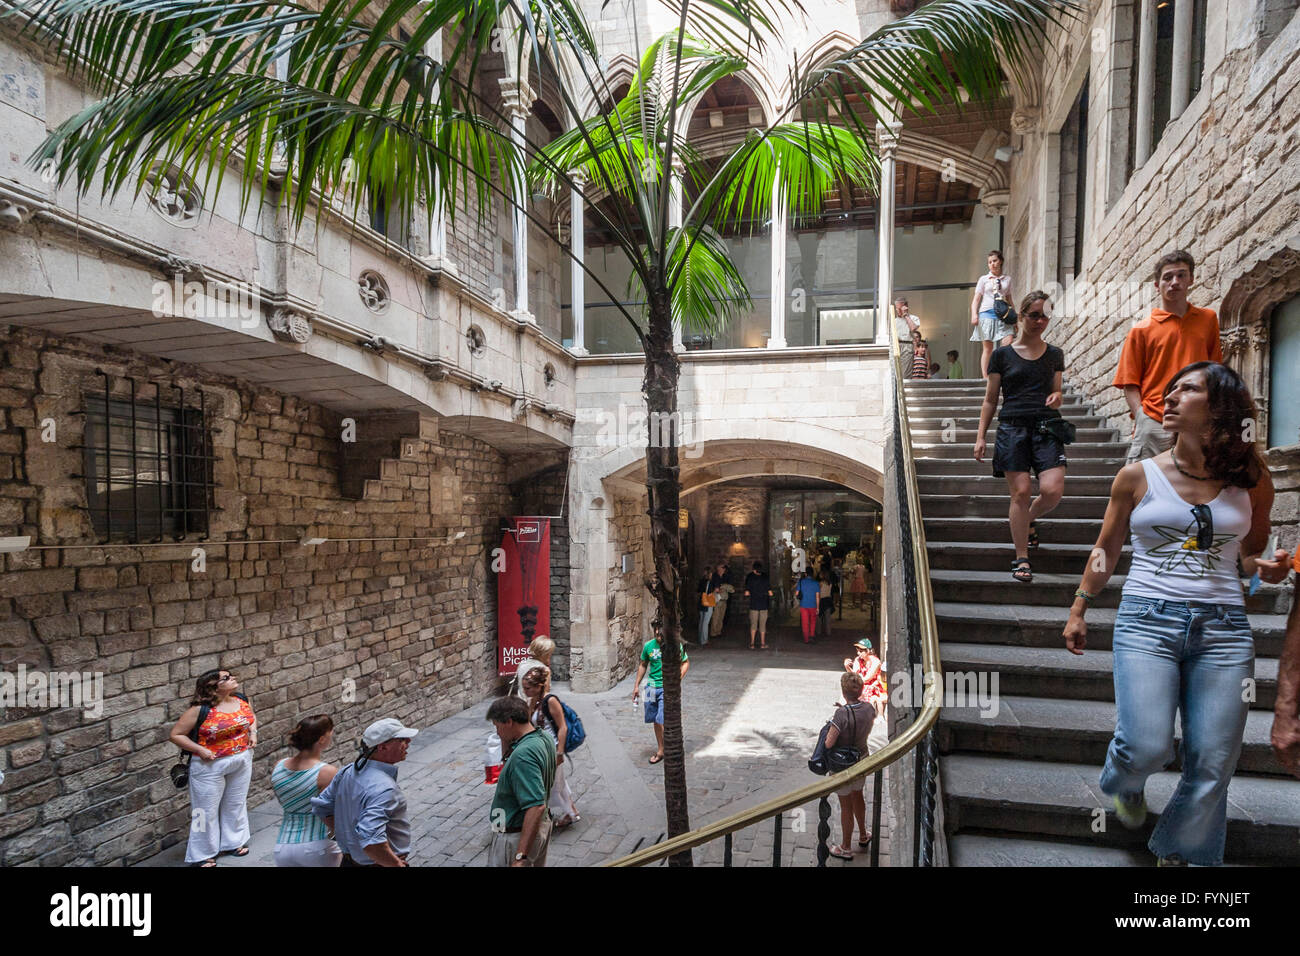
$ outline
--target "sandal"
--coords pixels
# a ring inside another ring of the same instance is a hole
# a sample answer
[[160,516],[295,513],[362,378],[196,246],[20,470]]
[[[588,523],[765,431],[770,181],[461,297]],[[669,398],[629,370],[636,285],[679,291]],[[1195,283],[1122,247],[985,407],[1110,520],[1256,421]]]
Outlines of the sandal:
[[872,836],[868,835],[865,839],[859,840],[857,844],[859,848],[864,849],[868,848],[872,840]]
[[557,830],[566,828],[572,825],[575,821],[574,817],[567,815],[560,820],[554,823],[552,828]]
[[1011,569],[1013,578],[1020,583],[1031,583],[1033,579],[1032,569],[1030,563],[1027,558],[1016,558],[1012,563]]
[[830,855],[843,860],[852,860],[854,855],[852,851],[844,849],[841,845],[832,845],[829,850]]
[[1036,521],[1029,522],[1028,547],[1033,548],[1039,547],[1040,542],[1038,532],[1036,525]]
[[212,868],[217,866],[217,861],[215,857],[210,859],[189,864],[190,867],[207,868]]
[[238,857],[246,857],[250,852],[250,848],[246,845],[235,850],[222,851],[220,855],[224,855]]
[[648,762],[653,765],[659,763],[664,759],[663,755],[659,754],[655,754],[650,757]]

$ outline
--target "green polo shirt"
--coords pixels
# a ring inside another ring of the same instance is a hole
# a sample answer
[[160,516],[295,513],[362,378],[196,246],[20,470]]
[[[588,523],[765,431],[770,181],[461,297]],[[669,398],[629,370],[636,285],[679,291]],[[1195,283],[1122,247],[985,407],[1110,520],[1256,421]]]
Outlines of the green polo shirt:
[[504,764],[496,785],[496,789],[491,806],[490,819],[495,826],[502,819],[506,828],[522,827],[525,812],[529,809],[547,804],[556,772],[556,746],[550,735],[543,731],[535,730],[520,738],[515,744]]

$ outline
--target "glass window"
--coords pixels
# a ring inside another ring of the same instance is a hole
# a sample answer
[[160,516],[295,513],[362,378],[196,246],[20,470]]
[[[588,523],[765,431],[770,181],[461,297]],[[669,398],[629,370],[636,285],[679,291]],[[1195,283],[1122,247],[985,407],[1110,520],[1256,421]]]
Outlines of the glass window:
[[1272,317],[1270,332],[1270,361],[1268,447],[1282,447],[1300,444],[1300,375],[1296,374],[1300,366],[1300,297],[1295,297],[1276,308]]

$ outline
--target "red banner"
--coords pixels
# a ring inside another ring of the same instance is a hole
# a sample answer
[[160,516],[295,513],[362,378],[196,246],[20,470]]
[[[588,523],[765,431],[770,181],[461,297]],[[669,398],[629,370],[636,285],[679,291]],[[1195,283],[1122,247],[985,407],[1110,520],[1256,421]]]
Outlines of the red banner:
[[550,536],[549,517],[511,517],[502,540],[502,566],[497,567],[498,603],[498,649],[499,675],[513,676],[519,664],[528,657],[527,647],[536,636],[550,636],[550,567],[549,554]]

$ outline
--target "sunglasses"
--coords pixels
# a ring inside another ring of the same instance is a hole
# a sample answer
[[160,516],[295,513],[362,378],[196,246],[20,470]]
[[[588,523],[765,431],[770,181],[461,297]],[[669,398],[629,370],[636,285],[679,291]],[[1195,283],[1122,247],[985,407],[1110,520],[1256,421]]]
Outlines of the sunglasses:
[[1208,503],[1192,506],[1191,511],[1196,522],[1197,530],[1194,549],[1198,550],[1207,551],[1213,546],[1214,536],[1214,530],[1212,514]]

